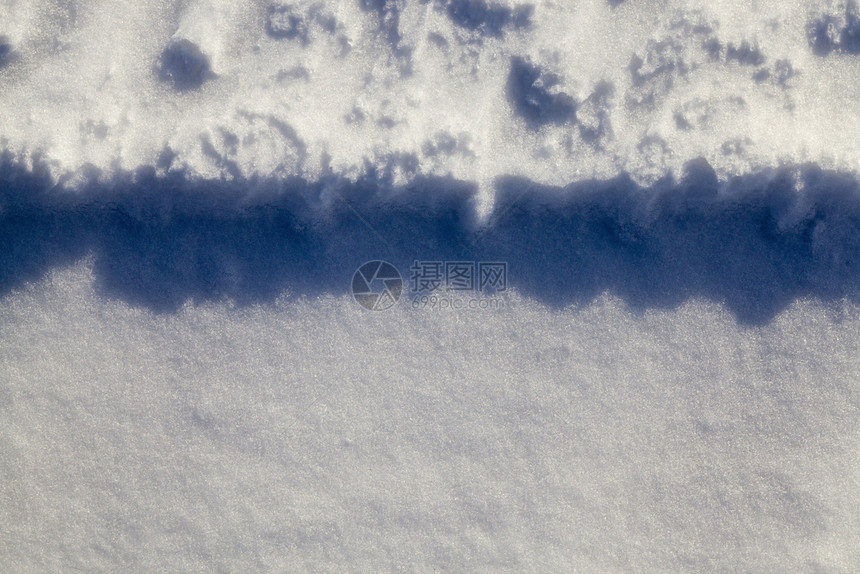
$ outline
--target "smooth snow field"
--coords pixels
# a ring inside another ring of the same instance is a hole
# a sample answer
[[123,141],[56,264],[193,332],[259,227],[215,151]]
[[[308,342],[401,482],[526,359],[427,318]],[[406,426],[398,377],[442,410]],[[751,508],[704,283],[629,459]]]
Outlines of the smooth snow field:
[[409,0],[144,0],[0,0],[0,572],[858,572],[860,545],[860,10],[856,0],[800,2]]

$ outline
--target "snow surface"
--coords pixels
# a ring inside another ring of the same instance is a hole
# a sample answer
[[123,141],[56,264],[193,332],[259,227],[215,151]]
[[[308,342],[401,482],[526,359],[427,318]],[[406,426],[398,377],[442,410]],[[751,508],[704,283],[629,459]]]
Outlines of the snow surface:
[[480,186],[485,211],[492,205],[494,180],[514,174],[548,185],[564,185],[580,179],[607,179],[626,171],[643,185],[680,170],[687,161],[704,156],[723,178],[788,163],[814,162],[827,169],[858,171],[860,31],[857,2],[694,1],[607,1],[516,3],[479,0],[221,1],[89,1],[5,0],[0,5],[0,36],[6,37],[0,80],[0,143],[28,167],[35,153],[49,165],[53,178],[75,187],[74,175],[92,165],[106,178],[150,164],[207,178],[302,177],[313,181],[328,172],[354,180],[372,169],[392,171],[395,183],[404,184],[421,175],[451,176]]
[[[855,572],[860,560],[860,123],[860,8],[855,0],[809,2],[377,0],[228,2],[212,0],[0,0],[0,571],[262,571]],[[406,278],[414,260],[506,262],[510,278],[494,309],[415,309],[407,296],[387,311],[366,311],[349,294],[353,272],[377,258],[392,262]]]
[[765,327],[744,328],[716,304],[693,300],[674,310],[633,315],[618,298],[602,297],[586,308],[559,313],[517,296],[500,313],[426,313],[402,306],[382,313],[362,312],[348,296],[280,300],[271,306],[187,305],[175,313],[159,315],[93,294],[91,262],[84,261],[6,297],[0,307],[0,364],[6,377],[2,389],[2,512],[0,554],[7,571],[515,571],[614,572],[642,571],[851,572],[859,562],[857,496],[860,486],[858,307],[799,302]]

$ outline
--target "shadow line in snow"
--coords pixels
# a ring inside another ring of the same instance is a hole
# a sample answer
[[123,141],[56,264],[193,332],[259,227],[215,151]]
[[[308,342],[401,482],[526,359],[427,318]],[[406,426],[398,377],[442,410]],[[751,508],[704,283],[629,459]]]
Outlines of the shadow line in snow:
[[427,177],[397,188],[383,175],[372,173],[354,183],[332,175],[313,182],[304,180],[200,181],[176,171],[161,177],[150,167],[102,183],[96,170],[84,175],[74,194],[56,187],[37,158],[28,170],[7,155],[0,159],[0,296],[53,268],[92,255],[99,293],[160,312],[173,312],[188,300],[234,299],[239,305],[272,301],[286,290],[297,296],[349,292],[353,273],[364,261],[382,259],[393,263],[408,281],[413,261],[507,261],[509,286],[554,308],[587,303],[606,290],[624,299],[631,309],[672,308],[695,296],[723,303],[745,324],[765,324],[798,297],[858,301],[860,281],[860,185],[855,177],[807,165],[764,171],[721,184],[705,160],[690,162],[681,180],[667,179],[645,189],[624,175],[608,181],[583,181],[562,188],[543,186],[517,176],[497,179],[497,200],[487,228],[479,228],[474,219],[475,185],[449,178]]

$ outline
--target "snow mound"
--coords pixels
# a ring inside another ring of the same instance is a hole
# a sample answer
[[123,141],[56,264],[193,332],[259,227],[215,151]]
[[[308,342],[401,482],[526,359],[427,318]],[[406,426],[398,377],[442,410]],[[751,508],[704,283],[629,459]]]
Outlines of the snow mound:
[[[20,158],[44,157],[54,183],[72,186],[91,165],[108,178],[146,166],[158,167],[166,149],[173,159],[167,168],[205,179],[300,178],[313,181],[330,174],[356,181],[374,171],[392,170],[399,186],[424,177],[450,177],[477,185],[484,216],[493,206],[496,179],[515,175],[554,187],[627,173],[642,186],[681,172],[688,161],[704,156],[722,180],[780,166],[815,163],[826,169],[856,173],[860,160],[852,133],[859,133],[857,34],[858,10],[856,1],[709,3],[592,0],[575,4],[477,0],[228,2],[224,0],[149,2],[78,0],[59,3],[3,2],[0,17],[0,148]],[[458,140],[457,153],[435,154],[438,140]]]

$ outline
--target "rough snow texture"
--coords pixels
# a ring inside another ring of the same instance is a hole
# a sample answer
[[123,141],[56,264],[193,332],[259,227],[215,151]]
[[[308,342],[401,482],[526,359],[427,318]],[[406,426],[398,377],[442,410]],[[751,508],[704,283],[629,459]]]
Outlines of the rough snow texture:
[[[217,571],[854,572],[860,561],[860,353],[859,25],[856,0],[808,2],[497,1],[469,0],[215,1],[0,0],[0,571]],[[376,258],[388,260],[405,274],[414,260],[504,261],[510,270],[501,310],[417,311],[404,300],[387,312],[366,312],[348,294],[354,270]]]
[[0,6],[0,144],[29,166],[34,153],[48,163],[55,181],[93,166],[108,180],[118,171],[158,165],[165,171],[180,169],[204,178],[303,177],[314,181],[328,172],[355,180],[373,169],[390,169],[403,184],[425,175],[449,176],[479,185],[484,207],[492,204],[495,178],[513,174],[553,186],[590,178],[607,179],[628,171],[637,182],[650,184],[698,157],[706,158],[722,178],[790,163],[814,162],[825,168],[858,171],[860,32],[857,1],[759,2],[528,2],[469,0],[229,1],[205,0],[137,2],[6,0]]

